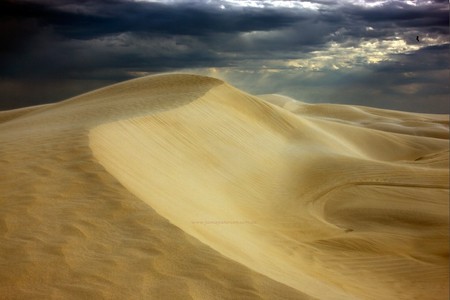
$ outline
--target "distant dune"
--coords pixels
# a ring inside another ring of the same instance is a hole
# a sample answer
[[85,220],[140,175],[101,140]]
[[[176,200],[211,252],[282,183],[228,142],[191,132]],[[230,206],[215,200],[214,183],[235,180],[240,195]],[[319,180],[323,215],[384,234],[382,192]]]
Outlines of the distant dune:
[[0,112],[0,299],[343,299],[448,299],[449,253],[449,116],[412,113],[357,106],[303,103],[280,95],[252,96],[216,79],[187,74],[168,74],[141,78],[114,85],[54,104]]

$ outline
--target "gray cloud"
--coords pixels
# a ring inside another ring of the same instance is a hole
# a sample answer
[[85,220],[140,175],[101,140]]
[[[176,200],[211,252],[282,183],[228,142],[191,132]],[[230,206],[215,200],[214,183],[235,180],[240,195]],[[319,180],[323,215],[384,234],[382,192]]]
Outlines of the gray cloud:
[[[441,74],[448,68],[448,4],[442,1],[435,1],[426,5],[414,6],[401,1],[391,1],[379,6],[370,7],[335,1],[311,1],[319,5],[318,9],[271,7],[261,8],[233,6],[223,1],[206,4],[202,1],[180,1],[170,4],[119,0],[97,1],[54,1],[50,0],[16,1],[0,1],[0,110],[60,100],[96,87],[131,78],[137,74],[190,70],[223,77],[242,88],[256,93],[280,92],[309,101],[320,101],[364,104],[401,109],[449,112],[441,103],[444,93],[448,93],[447,78]],[[406,95],[412,100],[407,103],[397,102]],[[226,9],[220,9],[220,3],[226,3]],[[416,35],[421,36],[421,43],[417,44]],[[426,97],[426,106],[421,102]]]

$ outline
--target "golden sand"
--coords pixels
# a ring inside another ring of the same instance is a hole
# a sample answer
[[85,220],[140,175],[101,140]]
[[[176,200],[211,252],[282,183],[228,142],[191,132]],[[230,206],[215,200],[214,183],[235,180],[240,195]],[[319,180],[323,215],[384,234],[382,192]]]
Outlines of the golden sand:
[[108,87],[54,104],[0,112],[0,299],[371,299],[448,299],[448,254],[449,116],[412,113],[346,105],[308,104],[277,95],[251,96],[219,80],[193,75],[172,74],[141,78]]

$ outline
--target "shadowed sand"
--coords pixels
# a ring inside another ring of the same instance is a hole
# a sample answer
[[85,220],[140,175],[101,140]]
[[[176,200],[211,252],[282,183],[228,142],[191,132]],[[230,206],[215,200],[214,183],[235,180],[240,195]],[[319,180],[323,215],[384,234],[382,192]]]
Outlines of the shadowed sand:
[[345,105],[307,104],[279,95],[252,96],[210,77],[171,74],[142,78],[111,86],[58,103],[0,113],[0,217],[0,294],[2,299],[80,299],[448,299],[448,116],[411,113]]

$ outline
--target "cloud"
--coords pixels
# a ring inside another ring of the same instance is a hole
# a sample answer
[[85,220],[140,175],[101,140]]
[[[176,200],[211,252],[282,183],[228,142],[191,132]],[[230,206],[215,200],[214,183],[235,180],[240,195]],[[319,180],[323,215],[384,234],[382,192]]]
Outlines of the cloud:
[[260,10],[251,8],[223,10],[215,7],[208,7],[196,5],[192,6],[190,3],[180,4],[176,6],[152,2],[139,2],[111,0],[107,1],[81,1],[82,7],[79,3],[67,1],[65,6],[58,2],[43,3],[37,2],[15,2],[7,1],[3,3],[1,16],[9,19],[34,20],[43,27],[49,27],[58,34],[66,38],[83,39],[90,39],[127,32],[154,34],[187,35],[200,36],[213,33],[239,32],[274,29],[290,25],[300,17],[298,13],[286,10],[278,10],[270,9]]
[[[0,85],[0,109],[4,109],[62,99],[95,87],[150,73],[191,70],[224,77],[250,92],[281,92],[311,101],[346,102],[377,104],[381,98],[390,100],[378,104],[387,107],[396,96],[414,99],[407,108],[422,107],[418,101],[426,96],[428,103],[442,98],[448,87],[441,77],[448,61],[448,4],[441,1],[428,2],[416,1],[298,1],[209,1],[161,1],[157,2],[116,0],[99,1],[89,0],[26,0],[13,1],[0,1],[0,77],[4,83]],[[60,90],[52,92],[51,82],[59,82]],[[27,84],[32,85],[33,89],[22,88]],[[422,42],[415,41],[418,34]]]

